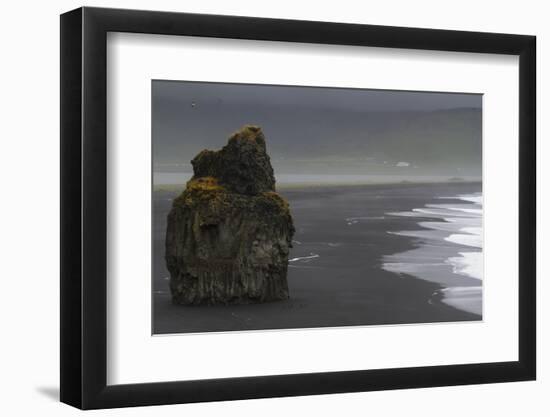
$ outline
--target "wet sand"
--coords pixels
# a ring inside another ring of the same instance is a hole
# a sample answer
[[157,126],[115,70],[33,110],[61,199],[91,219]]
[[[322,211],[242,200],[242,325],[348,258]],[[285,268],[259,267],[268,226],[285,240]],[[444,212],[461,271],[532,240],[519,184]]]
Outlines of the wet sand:
[[425,323],[481,320],[479,315],[461,311],[440,302],[438,292],[442,287],[438,284],[403,274],[386,271],[381,268],[383,257],[416,248],[417,242],[413,237],[388,234],[392,232],[418,229],[418,219],[385,215],[389,212],[406,211],[439,201],[438,197],[466,194],[480,189],[480,183],[449,183],[445,184],[413,184],[295,187],[279,190],[289,201],[296,229],[294,247],[291,253],[288,276],[290,300],[270,303],[238,306],[181,306],[172,304],[170,298],[168,274],[164,264],[164,239],[166,218],[176,193],[172,191],[155,191],[153,195],[153,289],[154,293],[153,334],[196,332],[299,328]]

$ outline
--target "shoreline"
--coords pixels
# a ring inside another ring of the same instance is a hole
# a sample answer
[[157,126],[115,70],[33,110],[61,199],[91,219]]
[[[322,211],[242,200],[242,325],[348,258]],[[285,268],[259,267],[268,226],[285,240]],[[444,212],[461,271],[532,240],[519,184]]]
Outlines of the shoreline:
[[396,232],[393,234],[409,236],[418,239],[418,248],[385,256],[383,268],[396,273],[408,273],[418,278],[438,283],[445,287],[439,291],[443,297],[442,302],[468,312],[482,315],[483,268],[482,223],[482,197],[480,191],[473,194],[460,194],[454,197],[443,197],[440,204],[429,204],[406,212],[388,213],[393,216],[402,216],[417,220],[417,230]]
[[[294,247],[289,258],[298,260],[290,263],[288,277],[291,299],[272,303],[223,306],[177,306],[171,304],[166,271],[163,264],[163,218],[169,209],[174,192],[159,190],[154,193],[154,300],[153,333],[160,334],[291,329],[406,324],[443,323],[481,320],[481,316],[461,311],[439,301],[436,296],[446,287],[409,275],[382,270],[383,256],[406,251],[419,246],[413,237],[389,235],[388,231],[414,230],[417,226],[415,220],[386,216],[385,212],[411,210],[419,205],[434,202],[440,191],[451,187],[450,195],[458,189],[470,189],[479,187],[479,183],[448,183],[364,184],[345,187],[330,185],[315,187],[280,189],[281,193],[290,203],[297,230]],[[355,223],[345,221],[355,215],[362,219]]]
[[[348,182],[336,183],[317,183],[313,182],[293,183],[276,183],[276,191],[284,191],[282,190],[317,188],[342,187],[350,188],[357,187],[384,186],[408,186],[444,184],[452,185],[459,184],[482,184],[482,179],[477,180],[451,181],[411,181],[407,180],[391,182],[362,182],[352,183]],[[153,184],[152,189],[153,192],[162,192],[160,191],[171,192],[182,191],[186,188],[186,183],[180,184]]]

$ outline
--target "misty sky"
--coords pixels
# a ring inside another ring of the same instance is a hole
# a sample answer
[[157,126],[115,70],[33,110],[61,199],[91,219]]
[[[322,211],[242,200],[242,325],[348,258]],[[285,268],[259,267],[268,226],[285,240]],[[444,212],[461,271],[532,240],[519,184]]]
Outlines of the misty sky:
[[175,169],[185,171],[190,169],[189,161],[203,148],[218,149],[225,144],[229,135],[245,124],[256,124],[262,127],[266,136],[268,148],[276,172],[364,174],[368,173],[379,174],[401,172],[416,169],[415,173],[452,175],[461,172],[478,176],[481,169],[481,118],[482,96],[478,94],[435,93],[379,90],[278,86],[153,80],[152,87],[153,164],[156,171]]

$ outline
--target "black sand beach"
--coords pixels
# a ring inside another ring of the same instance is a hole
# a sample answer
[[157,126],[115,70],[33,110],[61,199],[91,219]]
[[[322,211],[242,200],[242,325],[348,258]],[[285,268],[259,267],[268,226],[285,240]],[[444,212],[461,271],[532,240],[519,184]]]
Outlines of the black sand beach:
[[153,334],[222,331],[326,327],[364,325],[405,324],[480,320],[481,316],[461,311],[441,303],[435,294],[442,286],[407,275],[385,271],[380,267],[384,256],[415,248],[415,238],[391,234],[387,232],[418,229],[418,219],[385,215],[389,212],[406,211],[432,203],[438,202],[437,198],[480,191],[481,183],[446,183],[442,184],[409,184],[346,186],[327,186],[279,188],[279,192],[288,199],[296,228],[288,274],[290,300],[263,304],[235,306],[187,306],[173,305],[170,300],[169,275],[164,263],[164,240],[167,215],[176,192],[158,190],[153,193],[153,289],[154,293]]

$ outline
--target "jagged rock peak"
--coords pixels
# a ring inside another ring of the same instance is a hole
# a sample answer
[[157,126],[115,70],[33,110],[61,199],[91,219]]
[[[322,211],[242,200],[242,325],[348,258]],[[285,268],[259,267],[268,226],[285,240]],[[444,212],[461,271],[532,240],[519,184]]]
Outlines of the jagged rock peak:
[[203,177],[215,177],[220,185],[232,192],[241,194],[254,195],[269,191],[275,191],[275,179],[269,156],[266,151],[266,143],[264,135],[260,127],[252,125],[246,125],[230,136],[227,145],[218,151],[206,150],[201,151],[191,162],[194,170],[193,180]]

